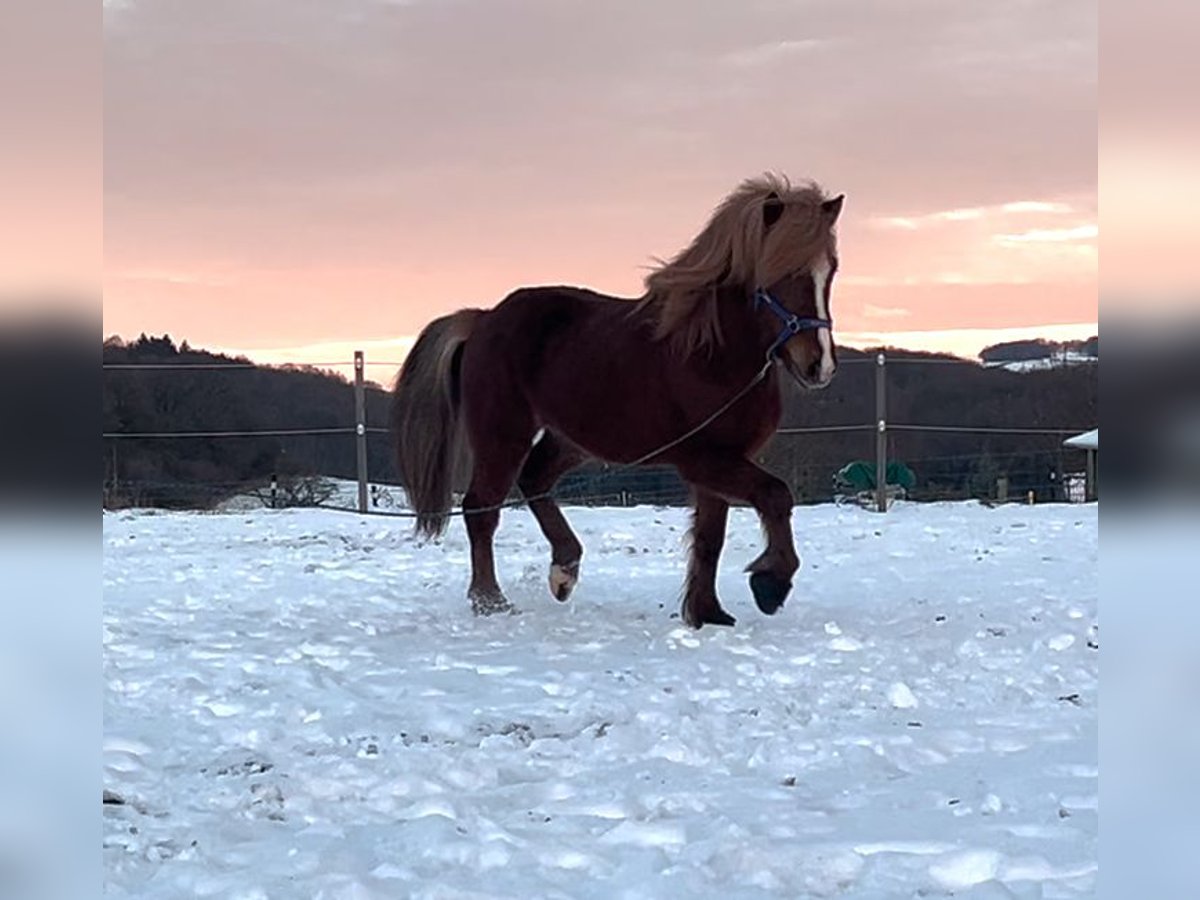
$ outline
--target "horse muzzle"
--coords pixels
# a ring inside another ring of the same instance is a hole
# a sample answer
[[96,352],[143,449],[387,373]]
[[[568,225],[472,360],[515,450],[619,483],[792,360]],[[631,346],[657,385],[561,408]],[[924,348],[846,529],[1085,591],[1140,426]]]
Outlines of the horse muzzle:
[[836,363],[831,366],[824,366],[820,357],[806,366],[799,365],[789,353],[785,352],[779,357],[785,369],[795,382],[807,390],[820,390],[826,388],[832,381],[837,369]]

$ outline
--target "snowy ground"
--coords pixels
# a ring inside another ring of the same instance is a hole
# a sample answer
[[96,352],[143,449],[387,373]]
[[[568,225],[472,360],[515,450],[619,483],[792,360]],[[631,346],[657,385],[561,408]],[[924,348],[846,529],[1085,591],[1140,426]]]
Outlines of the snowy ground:
[[832,506],[798,508],[794,518],[804,563],[788,606],[774,619],[757,613],[740,570],[758,551],[759,534],[751,512],[734,512],[719,587],[737,628],[687,631],[675,615],[684,565],[684,510],[569,510],[586,548],[581,583],[567,606],[551,600],[544,585],[549,553],[527,511],[506,512],[498,539],[500,575],[521,615],[475,620],[465,599],[466,545],[459,521],[441,545],[416,544],[406,521],[311,510],[210,515],[122,512],[105,515],[105,864],[108,896],[257,898],[1016,897],[1092,897],[1097,879],[1097,507],[949,504],[901,504],[886,515]]

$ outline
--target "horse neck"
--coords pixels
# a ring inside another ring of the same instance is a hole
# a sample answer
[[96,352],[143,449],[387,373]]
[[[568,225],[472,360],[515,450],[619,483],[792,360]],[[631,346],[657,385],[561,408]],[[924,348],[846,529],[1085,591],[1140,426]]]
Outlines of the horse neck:
[[717,305],[721,331],[724,340],[721,355],[727,364],[751,365],[756,368],[762,364],[765,354],[773,335],[769,333],[767,318],[753,308],[752,289],[741,285],[732,285],[719,288]]

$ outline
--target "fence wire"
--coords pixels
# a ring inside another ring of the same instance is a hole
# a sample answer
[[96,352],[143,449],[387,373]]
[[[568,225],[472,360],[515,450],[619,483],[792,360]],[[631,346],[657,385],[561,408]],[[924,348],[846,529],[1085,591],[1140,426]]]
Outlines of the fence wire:
[[[927,482],[916,494],[934,497],[942,493],[979,494],[980,476],[956,471],[984,459],[1001,476],[1023,484],[1035,483],[1052,495],[1062,489],[1062,482],[1046,474],[1060,469],[1065,449],[1048,446],[995,454],[988,447],[972,453],[902,456],[904,462],[924,472]],[[672,505],[687,500],[687,488],[677,477],[671,482],[654,465],[640,471],[652,473],[642,479],[622,468],[594,464],[569,474],[552,495],[564,503],[594,505],[642,503]],[[151,441],[362,436],[376,438],[390,433],[390,428],[366,425],[365,419],[353,425],[205,430],[104,431],[101,438],[114,441],[147,440]],[[261,495],[270,485],[266,480],[197,482],[128,478],[106,479],[106,492],[110,486],[128,495],[152,494],[164,501],[203,498],[211,502],[246,493]],[[115,372],[278,371],[282,372],[321,368],[354,368],[354,361],[329,361],[262,364],[244,362],[103,363],[102,369]],[[1094,426],[1052,427],[962,425],[886,421],[887,434],[934,433],[983,436],[1056,438],[1089,430]],[[796,462],[792,459],[775,459],[772,467],[781,477],[790,474],[794,485],[802,482],[811,486],[825,478],[827,487],[809,491],[811,499],[826,500],[839,496],[831,476],[837,468],[833,460]],[[774,433],[781,437],[879,433],[878,422],[783,426]],[[973,361],[954,358],[885,355],[885,365],[944,365],[989,368]],[[879,365],[875,352],[866,356],[842,359],[840,366]],[[371,481],[372,501],[384,496],[381,491],[403,491],[399,486]],[[403,361],[363,359],[363,368],[400,367]],[[366,511],[373,514],[406,517],[414,514],[403,510],[387,511],[373,506]],[[620,483],[607,488],[603,482],[619,475]],[[517,493],[507,505],[523,502]],[[864,449],[863,458],[873,456]]]

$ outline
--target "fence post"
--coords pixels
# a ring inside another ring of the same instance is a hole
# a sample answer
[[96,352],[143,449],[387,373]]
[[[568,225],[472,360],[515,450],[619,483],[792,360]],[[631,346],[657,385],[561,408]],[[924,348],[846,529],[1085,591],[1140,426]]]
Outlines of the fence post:
[[365,391],[364,374],[364,355],[362,351],[355,351],[354,358],[355,383],[354,387],[355,401],[355,421],[357,466],[358,512],[365,513],[368,509],[368,483],[367,460]]
[[887,453],[886,386],[886,355],[881,350],[876,357],[876,507],[878,512],[887,512],[887,492],[886,475]]

